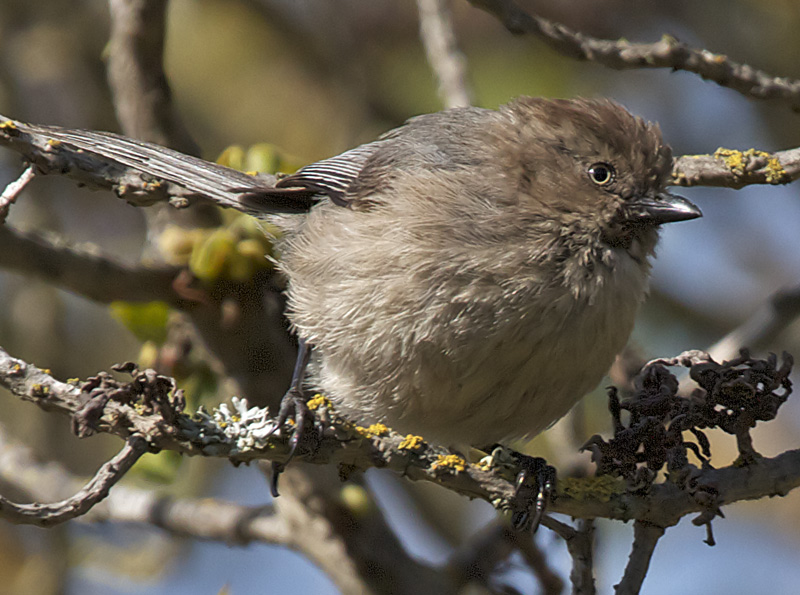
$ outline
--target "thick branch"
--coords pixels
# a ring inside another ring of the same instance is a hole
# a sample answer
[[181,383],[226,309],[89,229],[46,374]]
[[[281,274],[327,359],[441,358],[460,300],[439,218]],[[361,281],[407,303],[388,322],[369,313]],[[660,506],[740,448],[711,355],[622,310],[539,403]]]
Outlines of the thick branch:
[[0,267],[44,280],[60,287],[101,303],[109,303],[115,300],[122,300],[134,302],[160,300],[176,306],[182,302],[172,286],[180,270],[174,267],[147,268],[140,266],[129,266],[92,252],[49,240],[34,234],[26,234],[5,226],[0,226]]
[[[409,440],[392,432],[371,431],[350,425],[323,408],[317,415],[325,428],[319,450],[297,458],[309,463],[332,465],[339,464],[359,469],[374,467],[391,469],[413,480],[432,482],[463,495],[484,500],[503,510],[511,506],[515,499],[514,480],[518,469],[485,470],[478,466],[442,458],[448,451]],[[136,407],[111,400],[97,426],[98,430],[126,438],[135,432],[147,437],[154,448],[173,450],[188,455],[224,457],[236,463],[258,460],[287,461],[288,445],[285,437],[269,434],[275,423],[265,410],[247,407],[246,403],[234,399],[233,410],[223,405],[212,415],[189,416],[177,415],[175,425],[167,426],[160,415],[139,413]],[[592,491],[593,479],[588,479],[582,491],[573,481],[570,493],[559,492],[549,510],[580,518],[603,518],[644,521],[662,527],[672,526],[689,513],[707,511],[708,503],[671,482],[653,485],[647,496],[628,492],[622,479],[617,481],[618,488],[609,489],[608,482],[596,493]],[[793,450],[772,458],[759,458],[752,465],[698,470],[693,484],[713,486],[718,495],[714,506],[788,493],[800,484],[800,450]],[[56,380],[44,372],[0,350],[0,384],[24,400],[31,401],[45,409],[73,416],[81,407],[79,388]]]
[[592,61],[617,70],[645,68],[667,68],[671,70],[683,70],[697,74],[722,86],[730,88],[746,96],[758,99],[777,99],[787,103],[795,111],[800,110],[800,81],[781,77],[775,77],[745,64],[740,64],[720,54],[716,54],[704,49],[696,49],[665,35],[660,41],[653,43],[632,43],[625,40],[614,41],[599,39],[573,31],[561,24],[552,22],[524,11],[512,0],[468,0],[471,4],[488,12],[498,18],[509,31],[515,34],[531,34],[539,38],[555,50],[573,59]]

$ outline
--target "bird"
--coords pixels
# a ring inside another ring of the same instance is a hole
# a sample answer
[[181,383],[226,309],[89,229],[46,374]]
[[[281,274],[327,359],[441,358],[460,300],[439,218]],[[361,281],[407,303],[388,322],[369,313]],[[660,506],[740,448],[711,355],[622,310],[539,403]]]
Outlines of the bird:
[[630,336],[637,311],[647,295],[651,264],[661,225],[702,216],[693,202],[667,192],[673,156],[659,129],[609,99],[551,99],[522,96],[494,110],[467,106],[419,116],[369,143],[305,167],[280,179],[274,187],[237,188],[245,205],[268,214],[272,202],[301,204],[296,213],[271,214],[270,220],[282,229],[280,267],[288,279],[288,317],[302,344],[294,377],[281,417],[294,415],[308,392],[325,394],[342,414],[364,423],[383,423],[402,433],[412,433],[442,445],[478,447],[533,437],[564,416],[577,401],[597,386]]
[[[314,426],[307,395],[320,392],[331,400],[341,414],[362,424],[378,423],[460,451],[534,437],[564,415],[580,399],[597,386],[629,338],[638,309],[645,299],[660,226],[703,216],[696,205],[667,191],[674,158],[657,124],[644,121],[610,99],[552,99],[521,96],[496,109],[465,107],[417,116],[375,140],[275,180],[255,177],[151,144],[108,133],[25,125],[54,139],[173,184],[192,195],[249,213],[278,226],[279,267],[287,279],[287,316],[298,339],[298,356],[290,386],[282,401],[275,428],[290,430],[289,459]],[[555,471],[540,458],[519,458],[521,471],[515,486],[523,496],[511,520],[515,527],[537,526],[555,484]],[[273,465],[273,494],[277,495],[277,478],[285,463]]]

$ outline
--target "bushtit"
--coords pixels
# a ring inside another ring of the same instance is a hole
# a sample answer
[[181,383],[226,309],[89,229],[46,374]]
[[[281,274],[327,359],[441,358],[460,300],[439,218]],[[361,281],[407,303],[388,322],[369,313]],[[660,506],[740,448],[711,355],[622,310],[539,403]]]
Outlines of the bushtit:
[[552,424],[598,384],[630,335],[636,314],[647,292],[650,265],[661,224],[702,216],[693,203],[665,192],[673,157],[657,126],[633,116],[621,106],[608,100],[555,100],[521,97],[495,110],[464,107],[416,117],[376,141],[306,167],[278,181],[277,188],[243,188],[242,200],[257,210],[275,200],[314,202],[308,213],[274,217],[287,234],[280,245],[281,265],[288,277],[289,318],[304,344],[291,398],[298,402],[308,346],[314,349],[305,388],[330,396],[340,410],[361,423],[382,422],[401,433],[414,433],[441,444],[482,446],[535,435]]
[[[268,186],[257,179],[174,152],[110,134],[26,126],[88,152],[95,153],[217,201],[273,220],[286,232],[279,244],[282,268],[288,276],[289,317],[300,338],[300,354],[291,386],[278,417],[296,416],[293,450],[306,425],[305,396],[310,389],[328,395],[345,414],[362,423],[383,422],[396,430],[450,446],[482,446],[537,434],[565,414],[579,398],[596,386],[628,339],[639,306],[645,298],[652,257],[660,224],[699,217],[701,213],[691,202],[665,192],[673,158],[656,125],[646,123],[609,100],[552,100],[523,97],[495,110],[462,108],[416,117],[378,140],[304,168]],[[537,478],[535,527],[553,483],[551,472]]]

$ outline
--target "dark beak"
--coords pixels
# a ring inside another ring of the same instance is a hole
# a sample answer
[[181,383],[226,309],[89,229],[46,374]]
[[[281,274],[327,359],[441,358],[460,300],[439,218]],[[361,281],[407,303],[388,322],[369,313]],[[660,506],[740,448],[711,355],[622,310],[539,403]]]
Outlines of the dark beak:
[[657,225],[694,219],[702,216],[700,209],[690,201],[682,197],[665,192],[655,196],[644,196],[632,199],[627,205],[630,220],[642,220]]

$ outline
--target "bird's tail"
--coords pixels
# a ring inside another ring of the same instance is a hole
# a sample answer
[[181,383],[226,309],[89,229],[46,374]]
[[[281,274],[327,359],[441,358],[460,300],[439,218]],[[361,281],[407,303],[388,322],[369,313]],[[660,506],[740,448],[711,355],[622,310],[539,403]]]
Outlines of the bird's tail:
[[147,194],[152,194],[151,202],[165,199],[209,200],[221,206],[233,208],[257,216],[279,213],[297,213],[306,211],[314,204],[313,192],[302,188],[275,188],[276,177],[266,174],[252,175],[151,143],[144,142],[113,133],[28,124],[0,116],[0,142],[18,150],[43,173],[58,170],[92,187],[111,187],[121,196],[139,204],[148,204]]

